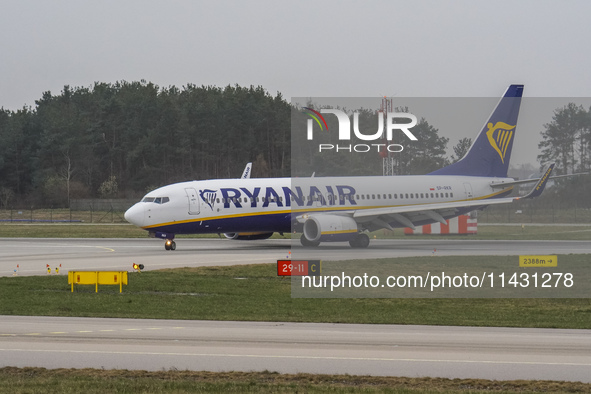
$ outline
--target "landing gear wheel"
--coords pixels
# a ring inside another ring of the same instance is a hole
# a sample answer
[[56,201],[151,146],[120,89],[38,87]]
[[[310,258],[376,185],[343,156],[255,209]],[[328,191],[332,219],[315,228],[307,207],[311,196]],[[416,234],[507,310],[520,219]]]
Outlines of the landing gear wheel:
[[349,241],[350,246],[353,248],[366,248],[369,246],[370,240],[368,235],[363,233],[360,233],[353,239]]
[[166,240],[165,245],[165,250],[176,250],[176,245],[175,241],[171,240]]
[[301,241],[302,246],[307,247],[318,247],[320,243],[319,241],[310,241],[302,234],[300,238],[300,243]]

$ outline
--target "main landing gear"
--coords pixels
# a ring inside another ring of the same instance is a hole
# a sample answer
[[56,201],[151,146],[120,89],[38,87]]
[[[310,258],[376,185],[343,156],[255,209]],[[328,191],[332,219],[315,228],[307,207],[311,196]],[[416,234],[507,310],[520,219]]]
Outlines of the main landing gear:
[[175,241],[171,240],[172,239],[167,239],[165,242],[165,250],[176,250],[176,245]]
[[353,248],[366,248],[369,246],[370,240],[368,235],[364,233],[359,233],[355,238],[349,241],[350,246]]
[[[368,247],[370,243],[370,239],[368,235],[364,233],[358,233],[354,238],[349,241],[349,243],[352,248],[357,248],[362,249]],[[302,246],[312,248],[318,247],[320,245],[320,241],[310,241],[302,234],[300,238],[300,243],[301,241]]]
[[317,247],[320,245],[320,241],[311,241],[309,240],[302,234],[300,238],[300,243],[301,241],[302,246],[307,247]]

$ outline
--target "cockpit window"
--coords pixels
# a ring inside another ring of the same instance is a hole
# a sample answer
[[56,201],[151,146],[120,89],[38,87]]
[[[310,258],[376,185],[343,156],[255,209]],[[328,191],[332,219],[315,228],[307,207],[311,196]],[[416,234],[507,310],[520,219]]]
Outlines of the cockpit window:
[[146,197],[141,201],[144,202],[151,203],[162,204],[166,203],[170,201],[169,197]]

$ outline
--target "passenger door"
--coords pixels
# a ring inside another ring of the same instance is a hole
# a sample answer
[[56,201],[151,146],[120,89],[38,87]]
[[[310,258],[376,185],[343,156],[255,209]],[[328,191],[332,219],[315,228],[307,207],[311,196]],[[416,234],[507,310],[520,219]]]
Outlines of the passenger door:
[[200,212],[200,206],[197,191],[193,188],[185,188],[185,191],[187,195],[189,207],[188,208],[188,213],[191,215],[198,215]]

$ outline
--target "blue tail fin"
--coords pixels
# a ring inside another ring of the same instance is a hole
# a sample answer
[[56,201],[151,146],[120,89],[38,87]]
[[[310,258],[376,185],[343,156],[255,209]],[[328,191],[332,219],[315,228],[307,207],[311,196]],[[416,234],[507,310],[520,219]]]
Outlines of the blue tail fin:
[[429,175],[455,175],[501,177],[506,177],[508,169],[517,122],[523,90],[523,85],[511,85],[507,90],[467,153],[460,161],[430,173]]

